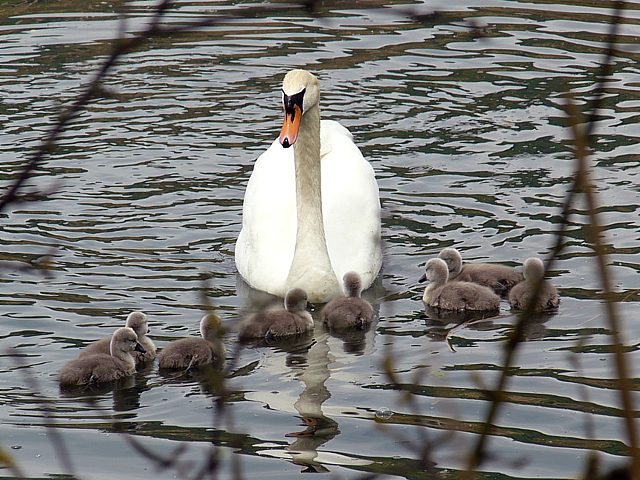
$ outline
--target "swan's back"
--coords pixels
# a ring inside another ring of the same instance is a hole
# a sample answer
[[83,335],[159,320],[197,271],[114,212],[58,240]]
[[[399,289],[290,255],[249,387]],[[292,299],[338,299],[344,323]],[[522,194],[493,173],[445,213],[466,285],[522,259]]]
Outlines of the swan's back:
[[[542,289],[538,297],[534,306],[534,311],[539,312],[553,310],[557,309],[559,305],[559,298],[556,287],[546,280],[543,280]],[[532,297],[534,287],[525,280],[512,288],[509,294],[509,302],[512,309],[519,310],[524,310]]]
[[300,315],[295,314],[282,310],[266,310],[268,311],[259,312],[250,317],[241,327],[239,331],[239,340],[245,340],[263,338],[269,339],[302,334],[309,330],[309,322]]
[[104,353],[98,353],[79,357],[66,364],[60,372],[59,380],[60,386],[75,386],[86,385],[94,383],[104,383],[114,381],[125,376],[131,375],[135,373],[135,367],[120,359]]
[[447,283],[433,290],[428,302],[424,302],[430,306],[440,308],[446,310],[455,310],[460,311],[464,310],[491,311],[499,309],[500,299],[490,288],[471,282],[456,281]]
[[513,268],[501,265],[484,263],[462,265],[461,273],[449,281],[464,281],[476,283],[491,288],[497,295],[507,295],[510,290],[522,280],[522,276]]
[[513,268],[497,264],[479,263],[467,263],[463,264],[461,255],[457,249],[450,247],[443,249],[438,255],[447,265],[449,273],[449,281],[463,281],[476,283],[491,288],[497,295],[506,295],[512,287],[522,280],[522,276]]
[[79,352],[79,358],[90,355],[103,354],[110,355],[110,345],[111,337],[106,337],[99,340],[93,342],[89,344]]
[[186,369],[219,362],[220,358],[213,349],[211,343],[202,338],[194,337],[189,337],[170,342],[166,347],[159,352],[158,357],[159,368],[164,369]]
[[341,330],[350,328],[363,329],[370,324],[373,318],[373,308],[367,301],[361,298],[346,297],[333,300],[324,307],[321,314],[323,323],[331,329]]

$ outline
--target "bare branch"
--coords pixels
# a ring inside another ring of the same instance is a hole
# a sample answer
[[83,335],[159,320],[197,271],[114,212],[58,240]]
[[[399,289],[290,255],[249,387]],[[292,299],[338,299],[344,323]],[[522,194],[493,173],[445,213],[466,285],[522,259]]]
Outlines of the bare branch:
[[55,151],[57,142],[61,134],[66,128],[93,99],[100,97],[105,88],[101,84],[110,72],[123,56],[136,50],[154,38],[169,36],[178,33],[186,32],[216,25],[225,21],[285,10],[294,10],[302,8],[307,4],[294,3],[284,5],[280,4],[239,8],[233,14],[221,15],[208,15],[207,17],[168,26],[162,23],[166,13],[173,5],[172,0],[161,0],[156,9],[149,23],[144,30],[131,36],[126,36],[122,32],[120,37],[113,42],[110,53],[93,76],[67,108],[62,111],[55,123],[29,157],[27,162],[15,180],[0,199],[0,213],[11,204],[19,200],[18,196],[28,180],[45,159]]
[[[601,64],[594,90],[595,95],[591,103],[584,131],[577,129],[582,116],[572,102],[568,103],[567,117],[571,120],[573,141],[575,146],[576,168],[572,184],[568,191],[563,204],[561,216],[561,224],[555,235],[555,241],[552,251],[545,264],[545,278],[564,246],[564,241],[569,222],[570,211],[575,201],[575,194],[579,192],[585,193],[590,222],[588,228],[590,239],[595,251],[605,294],[607,312],[614,340],[616,365],[620,381],[620,389],[633,462],[633,471],[640,471],[640,464],[634,419],[634,410],[631,400],[631,387],[624,358],[616,310],[614,305],[606,258],[602,241],[602,230],[597,213],[597,204],[592,186],[589,180],[588,149],[593,140],[596,123],[606,90],[605,85],[612,71],[618,29],[624,5],[624,1],[616,1],[612,18],[603,60]],[[534,313],[533,306],[542,289],[541,281],[535,288],[528,308],[519,315],[518,320],[507,344],[499,378],[494,391],[494,398],[490,405],[478,440],[468,459],[466,477],[471,478],[476,469],[482,464],[485,458],[486,445],[500,408],[507,383],[508,372],[514,362],[517,349],[523,337],[527,323],[531,320]]]

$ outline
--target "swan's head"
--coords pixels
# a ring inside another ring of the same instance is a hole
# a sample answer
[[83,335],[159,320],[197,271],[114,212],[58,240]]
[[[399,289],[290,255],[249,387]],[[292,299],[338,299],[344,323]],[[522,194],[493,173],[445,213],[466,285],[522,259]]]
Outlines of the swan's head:
[[295,288],[288,291],[285,298],[284,303],[285,309],[290,312],[300,312],[305,310],[307,306],[307,294],[303,289]]
[[458,250],[452,247],[448,247],[443,249],[439,254],[438,257],[445,261],[447,265],[449,273],[452,277],[457,275],[461,271],[462,265],[462,259],[460,254]]
[[200,323],[200,332],[202,337],[206,340],[210,340],[220,338],[224,332],[222,322],[220,318],[217,314],[213,312],[209,312],[202,317]]
[[138,337],[132,328],[128,327],[122,327],[117,329],[112,336],[110,344],[110,351],[112,356],[120,357],[121,353],[129,353],[134,351],[138,351],[142,353],[146,353],[146,350],[138,342]]
[[433,258],[428,260],[425,267],[425,275],[422,276],[419,281],[423,282],[426,281],[431,284],[432,283],[438,285],[446,283],[448,279],[449,273],[447,265],[445,261],[440,258]]
[[126,326],[132,328],[138,337],[142,337],[149,333],[148,320],[147,315],[140,311],[134,311],[129,314],[126,321]]
[[343,281],[345,292],[348,297],[361,297],[362,287],[360,276],[355,272],[347,272],[343,277]]
[[284,123],[279,138],[280,142],[283,147],[287,148],[294,144],[298,136],[298,132],[302,116],[309,110],[317,106],[319,102],[319,83],[316,77],[308,71],[300,69],[296,69],[287,73],[284,78],[282,90],[283,106],[285,114]]
[[535,257],[529,257],[524,261],[523,268],[523,275],[526,280],[532,282],[538,282],[543,279],[544,273],[544,264],[539,258]]

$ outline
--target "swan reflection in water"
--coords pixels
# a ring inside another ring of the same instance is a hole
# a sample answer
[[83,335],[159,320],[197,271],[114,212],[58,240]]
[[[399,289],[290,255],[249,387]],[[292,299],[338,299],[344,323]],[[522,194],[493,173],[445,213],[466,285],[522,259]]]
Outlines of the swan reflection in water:
[[[371,463],[360,459],[350,458],[340,453],[323,450],[323,446],[340,434],[339,423],[323,412],[323,404],[332,396],[325,383],[331,376],[330,366],[335,360],[334,356],[343,354],[331,351],[333,337],[342,340],[342,350],[348,354],[363,355],[371,352],[375,333],[375,324],[378,317],[379,301],[375,301],[373,289],[367,296],[374,309],[374,322],[365,329],[350,331],[329,331],[323,324],[320,316],[321,306],[313,306],[314,330],[303,336],[297,335],[289,338],[253,341],[249,345],[261,348],[269,348],[277,352],[286,352],[285,362],[297,379],[301,381],[303,389],[293,406],[297,413],[296,419],[300,428],[284,435],[292,442],[284,449],[272,449],[262,450],[261,454],[290,460],[294,464],[302,466],[302,472],[329,472],[327,465],[333,464],[352,465],[362,465]],[[274,305],[280,306],[283,300],[255,291],[239,280],[238,284],[239,290],[243,292],[247,301],[246,312],[252,312]]]

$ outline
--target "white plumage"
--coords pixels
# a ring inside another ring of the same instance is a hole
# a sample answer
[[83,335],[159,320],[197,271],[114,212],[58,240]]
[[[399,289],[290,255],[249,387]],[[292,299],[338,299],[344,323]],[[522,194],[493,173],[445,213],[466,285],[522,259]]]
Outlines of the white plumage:
[[[239,273],[251,287],[283,297],[289,288],[298,287],[305,288],[311,302],[325,302],[340,294],[339,286],[345,273],[353,271],[359,274],[364,290],[372,284],[381,268],[382,258],[380,239],[380,205],[378,187],[373,169],[353,142],[351,133],[336,121],[323,120],[320,124],[321,203],[326,247],[331,266],[322,265],[322,256],[317,253],[324,248],[320,239],[305,239],[304,246],[296,251],[297,233],[296,180],[294,148],[284,148],[277,139],[257,160],[245,193],[243,209],[243,225],[236,245],[235,258]],[[311,270],[316,267],[332,269],[336,285],[324,290],[306,284],[298,285],[288,280],[295,252]],[[307,143],[298,139],[296,154],[315,162],[312,151],[302,150]],[[304,133],[306,116],[302,116],[300,135],[313,135],[313,129]],[[314,182],[311,173],[306,181]],[[303,217],[302,222],[314,221]],[[305,95],[310,96],[308,86]]]

